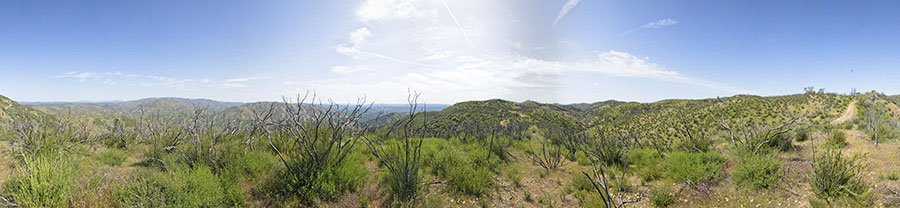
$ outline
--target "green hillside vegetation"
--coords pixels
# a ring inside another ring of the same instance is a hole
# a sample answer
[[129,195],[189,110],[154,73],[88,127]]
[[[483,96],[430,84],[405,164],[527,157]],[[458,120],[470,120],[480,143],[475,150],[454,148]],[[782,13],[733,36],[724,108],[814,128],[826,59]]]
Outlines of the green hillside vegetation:
[[676,99],[648,103],[609,101],[566,105],[494,100],[460,102],[438,111],[370,112],[365,101],[354,105],[315,105],[293,102],[226,103],[207,100],[160,98],[117,103],[48,104],[26,107],[0,96],[0,116],[22,111],[6,118],[0,145],[6,153],[0,160],[0,206],[45,207],[396,207],[878,207],[900,206],[900,183],[897,179],[900,97],[873,92],[845,95],[818,92],[770,97],[747,95],[696,100]]
[[36,110],[20,104],[4,96],[0,95],[0,127],[8,127],[15,117],[43,117],[48,115]]

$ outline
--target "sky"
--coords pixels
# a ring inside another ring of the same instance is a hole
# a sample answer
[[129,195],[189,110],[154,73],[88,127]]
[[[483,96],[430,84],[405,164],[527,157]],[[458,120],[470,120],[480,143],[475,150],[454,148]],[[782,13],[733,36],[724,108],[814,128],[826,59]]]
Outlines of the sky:
[[195,0],[124,1],[94,0],[85,2],[12,0],[0,2],[0,94],[18,101],[106,101],[161,97],[203,98],[238,102],[271,101],[309,91],[338,102],[354,102],[359,96],[376,103],[406,103],[408,91],[420,91],[422,102],[449,104],[463,101],[499,98],[516,101],[531,100],[550,103],[579,103],[615,100],[650,102],[665,99],[687,99],[750,94],[767,96],[800,93],[804,87],[813,86],[837,93],[876,90],[890,94],[900,94],[900,25],[900,1],[736,1],[554,0],[532,1],[504,0],[421,0],[245,1]]

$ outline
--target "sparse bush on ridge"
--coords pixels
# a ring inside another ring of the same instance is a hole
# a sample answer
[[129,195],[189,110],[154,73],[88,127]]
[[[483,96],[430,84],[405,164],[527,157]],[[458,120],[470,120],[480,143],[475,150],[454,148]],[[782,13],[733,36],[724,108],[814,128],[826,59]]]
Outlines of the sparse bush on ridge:
[[635,167],[634,172],[645,182],[653,181],[661,177],[665,171],[664,161],[662,157],[656,150],[652,149],[636,149],[631,151],[628,157],[629,164]]
[[808,129],[799,129],[797,131],[795,140],[798,142],[802,142],[807,141],[810,137],[810,130]]
[[102,164],[110,166],[118,166],[122,164],[127,158],[128,156],[126,152],[118,149],[108,149],[99,155],[98,154],[97,158]]
[[719,176],[721,172],[721,168],[720,164],[725,160],[723,156],[715,152],[683,152],[677,151],[671,153],[666,160],[666,169],[668,174],[670,174],[672,179],[680,183],[699,183],[707,181]]
[[673,192],[670,188],[660,187],[652,187],[650,191],[650,193],[652,196],[651,200],[652,204],[656,207],[662,207],[660,208],[668,207],[674,203],[674,197]]
[[140,206],[166,207],[170,206],[179,207],[211,207],[240,206],[240,204],[234,204],[233,199],[227,200],[225,187],[222,180],[207,167],[201,166],[190,168],[181,166],[167,172],[158,172],[150,170],[139,170],[132,174],[128,182],[118,185],[113,192],[117,206],[127,207]]
[[826,141],[826,145],[833,148],[842,148],[846,146],[847,146],[846,137],[845,133],[843,131],[839,130],[832,130],[832,132],[830,132],[828,137]]
[[866,168],[860,159],[859,155],[848,157],[842,156],[842,152],[838,150],[826,149],[826,151],[814,156],[813,167],[813,172],[809,177],[810,185],[816,197],[830,203],[843,199],[849,199],[848,203],[866,203],[869,199],[871,193],[867,183],[862,179],[862,173]]
[[17,175],[5,182],[3,190],[9,196],[19,205],[26,207],[68,207],[74,191],[76,191],[74,185],[78,172],[74,163],[68,159],[56,159],[45,156],[29,158],[29,163],[25,165],[24,170]]
[[781,163],[770,154],[755,154],[739,153],[736,169],[731,175],[737,185],[756,189],[761,188],[770,188],[775,186],[778,182],[778,178],[781,174]]

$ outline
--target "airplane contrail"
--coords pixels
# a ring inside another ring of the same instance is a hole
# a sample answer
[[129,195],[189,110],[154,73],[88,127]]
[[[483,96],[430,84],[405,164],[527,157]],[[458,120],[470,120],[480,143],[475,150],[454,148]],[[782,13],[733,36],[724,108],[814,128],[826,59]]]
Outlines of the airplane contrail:
[[474,48],[474,46],[471,41],[469,37],[465,31],[462,27],[452,11],[451,10],[447,4],[445,0],[442,0],[442,2],[444,6],[445,7],[459,29],[469,45]]

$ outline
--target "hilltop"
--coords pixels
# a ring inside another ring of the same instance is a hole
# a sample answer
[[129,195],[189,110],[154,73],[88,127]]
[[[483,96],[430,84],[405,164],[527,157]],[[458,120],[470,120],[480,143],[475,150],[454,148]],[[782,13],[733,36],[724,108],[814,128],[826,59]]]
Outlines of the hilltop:
[[9,117],[17,114],[26,113],[32,115],[41,115],[42,113],[31,108],[27,106],[22,105],[15,101],[4,96],[0,95],[0,121],[9,121]]

